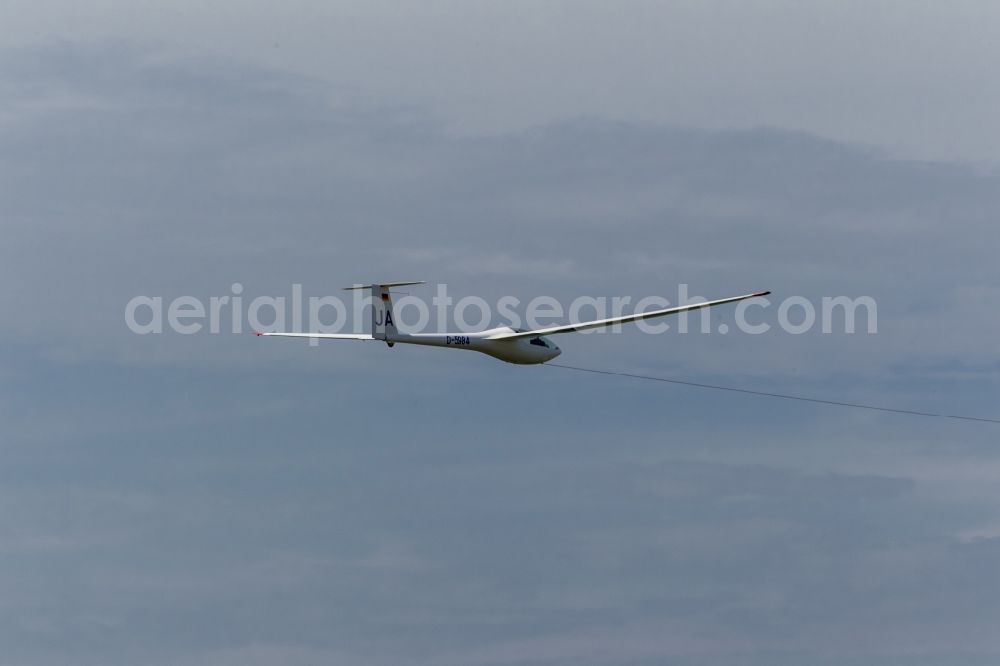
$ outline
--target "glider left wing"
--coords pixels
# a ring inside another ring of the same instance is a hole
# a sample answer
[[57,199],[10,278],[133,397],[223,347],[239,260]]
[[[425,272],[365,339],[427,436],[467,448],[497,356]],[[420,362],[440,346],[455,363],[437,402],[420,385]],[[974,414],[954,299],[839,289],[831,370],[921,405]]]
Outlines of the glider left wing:
[[334,334],[312,333],[266,332],[257,332],[256,336],[270,336],[293,337],[320,339],[338,339],[361,340],[374,340],[373,336],[366,334]]

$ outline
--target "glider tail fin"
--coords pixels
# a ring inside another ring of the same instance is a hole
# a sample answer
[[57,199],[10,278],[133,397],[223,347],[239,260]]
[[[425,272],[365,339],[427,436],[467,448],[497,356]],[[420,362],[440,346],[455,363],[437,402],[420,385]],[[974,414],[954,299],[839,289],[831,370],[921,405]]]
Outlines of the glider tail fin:
[[373,285],[372,290],[372,335],[377,339],[384,340],[390,342],[398,336],[394,320],[391,296],[387,286],[379,285]]
[[345,288],[349,290],[370,288],[372,297],[372,312],[371,331],[374,339],[386,341],[390,345],[399,337],[396,327],[390,292],[390,287],[420,284],[424,282],[396,282],[394,283],[380,283],[365,285],[356,285]]

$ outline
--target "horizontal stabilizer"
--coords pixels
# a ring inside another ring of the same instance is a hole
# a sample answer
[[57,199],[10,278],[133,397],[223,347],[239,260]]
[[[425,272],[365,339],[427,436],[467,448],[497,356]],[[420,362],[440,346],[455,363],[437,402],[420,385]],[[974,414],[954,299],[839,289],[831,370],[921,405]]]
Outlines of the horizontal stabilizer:
[[402,282],[376,283],[368,284],[356,284],[342,289],[346,290],[369,289],[375,287],[382,287],[386,288],[411,285],[426,284],[426,281],[404,281]]

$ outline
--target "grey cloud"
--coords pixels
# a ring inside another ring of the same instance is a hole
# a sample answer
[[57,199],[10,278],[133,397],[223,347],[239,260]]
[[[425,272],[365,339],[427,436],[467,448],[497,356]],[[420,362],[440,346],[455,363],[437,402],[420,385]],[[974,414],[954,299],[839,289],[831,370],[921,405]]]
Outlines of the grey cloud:
[[25,0],[10,0],[2,45],[31,43],[41,38],[83,40],[128,39],[182,53],[216,53],[356,87],[363,96],[432,109],[452,127],[467,131],[509,132],[579,114],[642,123],[670,123],[722,128],[768,125],[800,129],[844,140],[886,145],[908,155],[995,161],[997,89],[990,65],[998,58],[991,30],[998,14],[991,2],[962,2],[945,7],[933,2],[883,3],[863,9],[843,3],[808,4],[771,0],[734,4],[730,2],[631,3],[625,11],[597,2],[506,3],[494,5],[443,2],[400,9],[396,3],[331,4],[300,0],[292,8],[225,2],[208,7],[192,0],[177,0],[168,6],[142,6],[119,0],[85,8],[67,0],[55,0],[42,7]]
[[[251,431],[274,420],[269,415],[224,430],[177,426],[143,438],[87,443],[87,455],[102,460],[116,455],[132,476],[130,493],[101,494],[102,464],[85,464],[73,474],[81,491],[46,483],[40,490],[8,492],[6,504],[22,506],[21,517],[5,520],[8,603],[10,644],[27,655],[74,649],[84,664],[143,658],[154,663],[221,662],[234,652],[327,656],[368,663],[388,663],[407,655],[418,663],[541,663],[568,660],[594,664],[672,657],[719,663],[740,657],[749,645],[820,665],[828,652],[884,649],[887,638],[868,624],[912,633],[941,625],[940,608],[947,607],[953,634],[995,622],[990,583],[977,576],[992,559],[993,541],[960,544],[944,522],[909,519],[923,510],[911,480],[868,475],[806,474],[778,468],[664,460],[659,464],[574,462],[569,456],[543,462],[513,447],[504,463],[442,462],[450,444],[433,442],[433,430],[419,425],[415,437],[393,443],[377,437],[366,444],[282,424],[283,438],[252,439]],[[956,643],[941,635],[907,650],[954,649]],[[317,421],[319,406],[293,412],[293,421]],[[982,637],[965,647],[995,649]],[[169,626],[169,645],[158,637]],[[406,449],[422,441],[419,455]],[[844,635],[861,637],[847,647]]]

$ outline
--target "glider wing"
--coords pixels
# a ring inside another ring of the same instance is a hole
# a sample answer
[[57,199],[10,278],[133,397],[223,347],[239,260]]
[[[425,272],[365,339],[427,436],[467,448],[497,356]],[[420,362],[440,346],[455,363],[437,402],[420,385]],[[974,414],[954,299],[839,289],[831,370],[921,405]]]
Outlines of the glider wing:
[[664,309],[605,319],[556,326],[528,331],[522,331],[511,333],[503,333],[489,337],[489,339],[500,340],[505,340],[580,331],[604,327],[620,323],[624,323],[675,314],[767,295],[771,292],[764,291],[739,296]]
[[270,336],[293,337],[319,339],[336,339],[359,340],[374,340],[373,336],[366,334],[335,334],[313,333],[267,332],[257,332],[256,336]]

